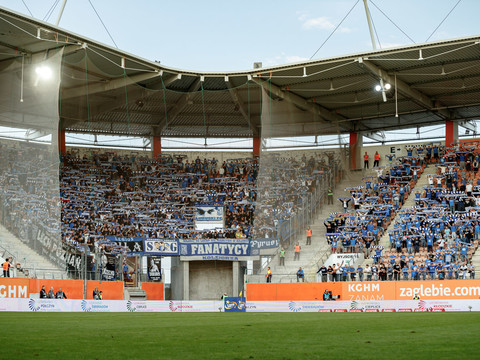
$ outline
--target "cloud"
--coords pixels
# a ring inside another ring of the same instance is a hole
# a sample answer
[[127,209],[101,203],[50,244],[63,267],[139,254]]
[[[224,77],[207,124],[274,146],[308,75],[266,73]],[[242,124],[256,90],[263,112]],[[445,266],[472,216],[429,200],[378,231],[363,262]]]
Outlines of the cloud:
[[[297,12],[298,19],[302,24],[302,28],[306,30],[310,30],[314,29],[321,30],[331,30],[335,29],[335,25],[326,17],[323,16],[314,18],[310,17],[307,12]],[[352,33],[352,29],[340,26],[338,30],[341,33]]]
[[287,63],[301,62],[304,61],[308,60],[308,58],[300,56],[294,55],[290,56],[285,56],[285,59]]
[[305,18],[304,16],[303,20],[300,20],[300,16],[299,19],[302,23],[302,28],[309,30],[310,29],[332,30],[335,26],[325,17],[309,18]]
[[296,55],[286,55],[286,54],[282,52],[281,55],[278,55],[272,58],[267,59],[264,63],[263,65],[265,66],[269,66],[282,65],[288,63],[292,63],[306,61],[308,60],[308,58]]

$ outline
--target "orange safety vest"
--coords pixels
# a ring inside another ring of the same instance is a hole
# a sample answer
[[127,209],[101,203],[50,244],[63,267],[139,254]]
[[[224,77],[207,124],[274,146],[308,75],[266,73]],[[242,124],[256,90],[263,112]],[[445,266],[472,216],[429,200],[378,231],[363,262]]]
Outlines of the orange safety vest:
[[295,245],[295,252],[300,252],[300,246],[299,245]]
[[369,158],[368,154],[365,154],[364,157],[364,161],[368,161],[369,159]]
[[379,154],[375,154],[374,156],[374,160],[378,160],[376,161],[380,160],[380,155]]
[[311,229],[307,229],[306,231],[306,235],[307,237],[311,237],[312,235],[312,230]]
[[9,261],[8,263],[7,261],[3,263],[3,269],[4,271],[8,271],[9,269],[9,265],[10,267]]
[[267,276],[272,276],[272,272],[273,271],[269,270],[268,269],[267,274],[266,276],[269,277]]

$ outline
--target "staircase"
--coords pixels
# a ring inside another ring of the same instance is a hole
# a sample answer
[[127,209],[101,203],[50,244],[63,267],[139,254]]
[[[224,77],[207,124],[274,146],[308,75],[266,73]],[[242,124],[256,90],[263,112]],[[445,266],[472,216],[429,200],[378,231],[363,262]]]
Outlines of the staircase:
[[1,262],[5,261],[5,257],[13,257],[13,265],[20,264],[23,271],[19,271],[15,268],[10,274],[11,277],[49,278],[50,279],[67,279],[67,274],[65,270],[59,268],[48,260],[36,252],[24,243],[4,227],[5,226],[0,225],[0,256],[2,256]]
[[[306,230],[296,239],[292,240],[291,245],[285,254],[285,266],[280,266],[278,255],[274,256],[268,265],[272,271],[272,282],[277,283],[289,283],[297,281],[296,273],[301,266],[304,271],[306,282],[317,282],[317,277],[316,272],[321,264],[328,259],[331,249],[326,240],[325,235],[326,229],[323,223],[330,213],[343,211],[342,204],[337,198],[351,195],[343,189],[347,187],[358,186],[361,182],[362,177],[366,175],[359,171],[357,172],[349,172],[346,176],[336,187],[333,198],[333,205],[324,204],[319,211],[313,224],[309,224],[312,231],[311,245],[306,245]],[[248,282],[257,283],[266,282],[266,266],[261,274],[249,275],[247,279]],[[294,246],[298,240],[301,247],[300,260],[294,260]],[[349,204],[353,209],[353,204]]]
[[[390,223],[383,235],[380,239],[378,245],[382,246],[386,249],[390,249],[389,231],[393,229],[396,221],[401,220],[398,213]],[[422,188],[428,184],[428,180],[427,175],[436,171],[435,164],[429,164],[418,178],[415,188]],[[407,208],[411,208],[415,206],[415,192],[413,188],[412,190],[401,208],[403,209]],[[361,267],[364,267],[368,264],[370,267],[373,263],[373,259],[371,257],[364,260]]]
[[125,287],[124,290],[124,300],[134,300],[136,301],[147,300],[147,296],[146,291],[140,288],[136,287]]

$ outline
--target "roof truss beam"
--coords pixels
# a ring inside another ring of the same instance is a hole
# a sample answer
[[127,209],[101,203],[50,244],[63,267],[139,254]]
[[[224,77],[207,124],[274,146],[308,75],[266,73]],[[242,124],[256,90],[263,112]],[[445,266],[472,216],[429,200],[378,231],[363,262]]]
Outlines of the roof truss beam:
[[195,80],[189,88],[187,92],[180,97],[177,101],[171,108],[170,110],[167,110],[167,115],[162,118],[157,127],[157,128],[161,129],[160,134],[166,126],[167,120],[172,123],[176,119],[196,94],[194,93],[200,88],[201,82],[201,78],[199,77],[195,79]]
[[236,106],[238,106],[240,112],[249,126],[252,130],[254,136],[258,136],[259,135],[258,131],[256,127],[252,122],[251,120],[250,113],[244,103],[239,94],[237,89],[233,88],[227,77],[226,79],[226,83],[230,94]]
[[435,102],[427,96],[421,92],[412,88],[412,87],[403,81],[398,78],[396,79],[390,75],[384,70],[371,62],[362,58],[359,58],[359,63],[366,69],[376,77],[384,81],[389,83],[394,87],[396,83],[397,91],[411,99],[423,107],[433,112],[435,112],[444,119],[452,119],[452,114],[448,110],[444,109],[437,110]]
[[279,87],[266,81],[256,77],[255,76],[252,80],[263,88],[265,91],[270,92],[276,96],[288,101],[294,104],[304,110],[309,111],[319,116],[322,120],[322,122],[333,122],[344,119],[339,117],[329,110],[317,104],[309,102],[304,98],[300,96],[293,93],[284,91]]

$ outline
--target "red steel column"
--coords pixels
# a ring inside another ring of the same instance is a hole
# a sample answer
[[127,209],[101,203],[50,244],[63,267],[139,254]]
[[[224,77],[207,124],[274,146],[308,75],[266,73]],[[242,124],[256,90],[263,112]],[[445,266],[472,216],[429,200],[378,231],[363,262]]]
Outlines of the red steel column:
[[261,141],[260,137],[253,137],[253,156],[255,157],[260,155]]
[[66,145],[65,134],[65,130],[59,130],[58,133],[58,149],[60,154],[62,154],[66,153]]
[[153,157],[155,158],[161,155],[161,138],[158,136],[153,136],[152,143]]

